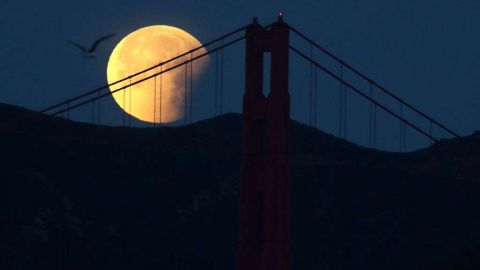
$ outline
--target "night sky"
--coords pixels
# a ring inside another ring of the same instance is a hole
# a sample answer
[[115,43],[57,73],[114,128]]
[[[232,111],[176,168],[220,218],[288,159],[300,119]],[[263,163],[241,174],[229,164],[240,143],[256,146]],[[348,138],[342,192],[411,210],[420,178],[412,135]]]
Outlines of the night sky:
[[[462,135],[467,135],[480,128],[480,15],[480,2],[475,0],[431,0],[413,1],[374,0],[366,1],[342,0],[310,1],[306,0],[286,1],[179,0],[175,1],[129,1],[119,0],[97,1],[40,1],[2,0],[0,4],[0,81],[0,102],[17,105],[37,110],[106,83],[106,67],[110,52],[121,38],[140,27],[157,24],[170,25],[183,28],[203,43],[249,22],[257,15],[262,24],[273,22],[278,12],[282,10],[288,23],[314,39],[344,60]],[[238,45],[225,52],[225,86],[226,92],[225,111],[240,111],[243,86],[243,46]],[[292,60],[292,75],[290,85],[292,97],[292,118],[306,122],[308,113],[304,110],[308,91],[307,77],[308,65],[298,60]],[[337,133],[338,117],[333,104],[337,99],[339,88],[320,75],[319,90],[329,92],[319,103],[325,110],[320,109],[320,128],[333,134]],[[196,120],[212,116],[212,85],[209,81],[214,69],[212,64],[201,85],[201,91],[196,94]],[[95,39],[107,33],[117,33],[115,37],[102,44],[95,59],[84,59],[77,50],[64,41],[71,40],[88,45]],[[360,120],[352,117],[348,131],[349,139],[365,145],[366,128],[361,128]],[[118,125],[118,107],[109,99],[104,104],[113,114],[103,116],[103,124]],[[365,115],[362,121],[368,124],[368,107],[352,98],[348,113]],[[395,150],[396,141],[380,138],[381,149]],[[79,112],[75,120],[88,121],[87,113]],[[423,142],[410,138],[418,143],[409,148],[421,147]]]

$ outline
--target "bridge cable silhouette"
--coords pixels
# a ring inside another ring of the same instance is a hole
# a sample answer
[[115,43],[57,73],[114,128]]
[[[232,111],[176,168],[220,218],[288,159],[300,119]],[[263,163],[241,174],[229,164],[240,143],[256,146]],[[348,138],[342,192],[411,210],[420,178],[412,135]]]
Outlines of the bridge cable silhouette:
[[[159,122],[161,126],[162,124],[162,104],[163,80],[163,76],[164,75],[160,74],[160,81],[159,98],[160,102],[159,107]],[[160,71],[164,70],[163,69],[162,65],[160,68]]]
[[154,77],[154,92],[153,105],[154,103],[153,108],[153,125],[155,128],[156,124],[156,111],[157,95],[157,77]]
[[[92,94],[120,83],[133,78],[137,76],[145,73],[159,67],[172,62],[188,55],[194,52],[223,40],[240,32],[245,30],[246,26],[243,26],[219,37],[209,41],[204,44],[184,53],[178,55],[172,58],[150,67],[135,73],[122,79],[116,81],[106,85],[101,86],[77,96],[71,98],[59,103],[48,107],[37,112],[41,113],[47,113],[52,110],[77,100],[88,96]],[[232,44],[230,42],[221,47],[223,48]],[[199,58],[195,58],[194,61]]]
[[[376,146],[376,105],[373,103],[369,103],[369,147],[371,148],[375,148]],[[370,82],[369,85],[369,97],[374,100],[373,93],[373,86]]]
[[391,110],[377,101],[371,98],[367,95],[351,84],[329,70],[314,60],[309,58],[309,57],[294,47],[290,45],[289,48],[294,52],[306,60],[310,62],[338,81],[339,81],[359,95],[382,109],[394,117],[408,125],[420,133],[434,141],[438,142],[439,140],[432,136],[427,132],[426,132],[415,124],[407,120]]
[[[224,91],[223,87],[224,73],[224,60],[223,49],[218,51],[217,51],[215,55],[215,76],[214,81],[215,79],[214,86],[214,115],[217,115],[222,113],[223,109],[223,96]],[[224,42],[224,39],[220,41],[222,46]]]
[[184,110],[184,125],[188,124],[187,123],[187,119],[188,117],[187,112],[187,108],[188,96],[187,91],[188,93],[187,86],[187,81],[188,67],[188,63],[185,63],[184,65],[185,69],[184,74]]
[[[123,104],[122,108],[127,108],[125,107],[126,105],[126,91],[124,91],[122,92],[123,98]],[[122,116],[122,126],[125,126],[126,122],[126,115],[123,111]],[[67,106],[69,107],[70,105],[68,104]]]
[[[221,115],[223,112],[223,105],[224,87],[223,89],[224,83],[224,55],[223,48],[219,50],[220,56],[220,83],[219,81],[220,87],[220,91],[219,102],[220,106],[219,110]],[[221,40],[221,44],[223,47],[224,41],[224,39]]]
[[[234,44],[246,38],[242,36],[226,43],[222,46],[218,46],[205,53],[203,53],[194,57],[190,60],[186,60],[173,66],[159,72],[157,72],[144,78],[137,80],[119,88],[92,98],[86,100],[81,102],[74,105],[70,105],[69,107],[60,109],[48,114],[55,116],[67,111],[80,107],[84,105],[113,94],[140,83],[153,78],[154,77],[175,69],[205,56],[213,53],[224,48]],[[56,105],[51,107],[59,108],[62,105]],[[130,113],[131,111],[131,101],[129,105]],[[63,105],[67,104],[66,102],[62,102]],[[130,100],[131,98],[131,88],[130,90]],[[72,99],[72,100],[77,100],[81,98]],[[179,57],[174,57],[177,59]],[[129,76],[128,78],[133,76]],[[84,95],[81,96],[84,97]]]
[[339,70],[339,75],[341,79],[341,81],[339,81],[339,137],[346,139],[346,121],[347,117],[346,112],[346,91],[345,86],[342,82],[344,77],[343,72],[343,64],[341,64]]
[[[458,138],[459,135],[389,91],[330,52],[289,25],[290,30],[305,40],[310,44],[310,57],[290,45],[291,50],[310,62],[310,110],[309,114],[310,124],[316,126],[317,106],[316,102],[317,96],[317,67],[341,83],[340,96],[340,124],[339,132],[341,137],[346,138],[346,101],[346,86],[370,102],[370,112],[369,125],[370,131],[369,146],[376,146],[376,133],[377,129],[376,116],[377,107],[381,108],[396,118],[400,120],[400,148],[405,149],[406,130],[404,125],[408,125],[433,141],[438,141],[433,134],[433,124]],[[102,86],[39,111],[39,113],[47,113],[53,116],[59,115],[92,102],[92,114],[95,114],[95,102],[97,102],[97,122],[100,122],[101,105],[99,100],[122,90],[124,108],[130,116],[132,112],[132,86],[147,80],[160,76],[164,73],[185,65],[185,83],[184,87],[185,95],[185,116],[184,123],[187,124],[187,102],[189,102],[190,122],[192,122],[193,101],[193,61],[205,56],[215,53],[216,59],[215,86],[215,114],[223,112],[222,104],[223,98],[223,60],[224,56],[223,49],[244,39],[245,35],[224,44],[224,40],[246,29],[245,25],[189,51],[112,83]],[[318,49],[332,58],[340,64],[340,76],[335,75],[313,59],[313,47]],[[347,68],[368,82],[370,86],[370,93],[366,95],[343,79],[343,68]],[[400,113],[394,112],[374,99],[373,94],[374,87],[392,97],[401,104]],[[430,122],[430,130],[426,132],[418,126],[404,118],[403,111],[404,105]],[[201,55],[193,56],[193,52],[220,41],[221,45],[216,47]],[[137,76],[160,67],[162,70],[139,80],[131,81]],[[191,58],[166,69],[162,66],[189,55]],[[103,92],[103,90],[120,83],[128,80],[128,84],[114,90]],[[187,80],[188,64],[190,64],[190,84],[187,90]],[[128,108],[126,104],[126,94],[129,96]],[[156,111],[156,97],[154,103],[154,115]],[[75,102],[90,96],[86,101]],[[125,124],[125,115],[122,115],[122,123]],[[129,117],[128,122],[130,127],[132,117]],[[157,86],[155,81],[155,96]],[[90,98],[93,93],[98,94]],[[161,117],[161,107],[159,116]]]
[[[309,97],[310,95],[309,104],[309,122],[311,126],[318,127],[317,124],[317,92],[317,85],[318,81],[317,74],[317,68],[312,64],[310,64],[310,80],[309,91],[310,89]],[[313,46],[310,46],[310,58],[314,59],[313,58]]]
[[403,99],[394,94],[390,91],[361,72],[333,54],[329,51],[293,27],[289,26],[290,30],[318,49],[342,65],[354,73],[373,85],[381,91],[391,97],[429,121],[433,129],[433,124],[434,124],[455,137],[459,138],[460,136],[455,132],[420,110]]
[[[48,114],[52,116],[63,116],[64,113],[70,114],[70,111],[103,98],[123,89],[123,98],[124,110],[128,112],[128,119],[124,119],[127,115],[123,114],[122,118],[122,122],[124,126],[128,120],[128,126],[131,126],[132,98],[132,86],[174,69],[184,64],[187,64],[207,55],[218,52],[224,48],[236,43],[245,38],[244,36],[224,44],[224,40],[247,29],[245,25],[223,35],[209,41],[202,45],[162,62],[116,81],[96,88],[61,102],[35,112],[35,114],[17,117],[3,124],[1,131],[7,133],[20,127],[25,124],[41,120],[40,115],[44,114]],[[153,75],[138,81],[132,83],[132,78],[177,60],[201,49],[219,42],[220,40],[223,45],[210,50],[206,53],[193,57],[189,60],[164,70],[157,72]],[[103,90],[128,80],[128,84],[112,92],[102,93]],[[95,115],[95,104],[92,104],[92,115]],[[86,98],[85,101],[75,104],[74,103]],[[126,104],[126,95],[128,95],[128,104]],[[91,123],[95,123],[94,116]],[[91,96],[96,93],[98,96]],[[223,73],[221,77],[223,82]],[[222,73],[223,71],[223,63],[222,65]],[[223,93],[223,85],[222,90]]]
[[[189,77],[190,75],[190,80],[189,97],[190,95],[189,101],[190,99],[189,103],[190,107],[189,106],[190,114],[190,122],[191,124],[194,120],[193,119],[193,61],[190,61],[190,72]],[[193,54],[192,52],[190,55],[190,60],[192,60]]]
[[129,80],[129,84],[125,91],[127,91],[129,97],[128,110],[128,126],[131,127],[131,121],[132,117],[131,116],[132,112],[131,107],[132,101],[131,103],[132,89],[131,77]]
[[218,104],[217,106],[218,100],[218,72],[219,74],[218,61],[219,61],[218,50],[215,54],[215,66],[214,85],[214,103],[213,101],[214,107],[214,115],[216,116],[218,113]]

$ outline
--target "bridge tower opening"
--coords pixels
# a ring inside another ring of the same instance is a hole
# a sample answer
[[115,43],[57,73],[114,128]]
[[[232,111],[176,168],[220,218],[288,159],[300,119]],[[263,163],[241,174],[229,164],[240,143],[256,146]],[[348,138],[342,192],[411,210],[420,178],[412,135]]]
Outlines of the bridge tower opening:
[[[268,27],[263,27],[259,25],[256,19],[246,28],[246,54],[245,93],[243,99],[243,145],[241,169],[239,200],[239,230],[236,263],[236,270],[291,270],[290,222],[291,200],[289,153],[288,141],[289,135],[290,107],[290,97],[288,92],[289,58],[289,26],[285,23],[280,15],[277,22]],[[267,96],[263,95],[264,53],[270,53],[270,89]]]

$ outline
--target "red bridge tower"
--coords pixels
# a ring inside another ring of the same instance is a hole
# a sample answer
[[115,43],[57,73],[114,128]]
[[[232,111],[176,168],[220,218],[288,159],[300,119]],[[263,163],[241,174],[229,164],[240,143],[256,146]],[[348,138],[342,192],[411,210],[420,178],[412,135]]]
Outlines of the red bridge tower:
[[[239,236],[237,252],[236,270],[291,270],[290,219],[291,198],[290,183],[290,171],[288,149],[289,126],[290,116],[290,97],[288,92],[289,42],[289,28],[280,15],[277,22],[267,29],[259,25],[255,19],[246,29],[246,60],[245,91],[243,103],[243,148],[241,170],[239,212]],[[263,94],[263,59],[265,51],[271,53],[270,91],[266,98]]]

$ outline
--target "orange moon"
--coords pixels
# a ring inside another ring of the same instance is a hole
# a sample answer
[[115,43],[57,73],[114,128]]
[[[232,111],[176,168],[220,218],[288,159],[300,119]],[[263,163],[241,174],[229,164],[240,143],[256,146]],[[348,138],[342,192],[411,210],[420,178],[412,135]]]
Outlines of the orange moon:
[[[140,120],[153,123],[169,123],[184,118],[185,92],[185,71],[187,67],[187,80],[190,84],[190,74],[192,74],[194,83],[205,68],[209,61],[207,56],[194,61],[192,72],[190,71],[192,64],[182,66],[137,84],[112,94],[115,101],[125,112]],[[164,25],[155,25],[141,28],[129,34],[118,43],[110,55],[107,68],[107,80],[110,84],[143,70],[187,52],[202,45],[195,37],[180,28]],[[162,66],[131,78],[131,83],[135,82],[188,60],[206,52],[205,47],[194,52]],[[130,79],[110,87],[111,92],[130,84]]]

